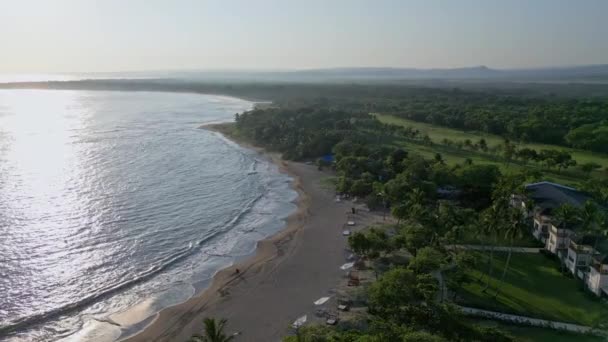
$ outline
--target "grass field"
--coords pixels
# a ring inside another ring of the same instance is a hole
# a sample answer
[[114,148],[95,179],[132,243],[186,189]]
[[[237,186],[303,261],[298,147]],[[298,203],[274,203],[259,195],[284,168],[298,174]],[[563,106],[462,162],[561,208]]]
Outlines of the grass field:
[[[467,158],[478,164],[492,164],[498,166],[504,173],[533,169],[541,170],[545,175],[545,180],[557,182],[568,185],[577,186],[588,177],[576,168],[561,171],[541,169],[540,165],[532,163],[526,164],[516,161],[507,164],[494,155],[437,144],[430,146],[407,140],[403,140],[396,143],[410,151],[415,152],[427,158],[433,158],[436,153],[440,153],[447,164],[463,163]],[[467,132],[399,118],[393,116],[381,114],[374,114],[381,122],[416,128],[428,134],[434,142],[440,142],[444,137],[456,141],[462,141],[468,138],[474,141],[483,137],[489,145],[495,145],[504,142],[501,137],[478,132]],[[525,144],[525,146],[537,149],[553,149],[570,151],[579,164],[592,161],[608,168],[608,156],[606,155],[552,145],[534,144]],[[602,171],[596,171],[591,176],[596,177],[606,177],[606,173]]]
[[483,320],[476,320],[472,322],[485,326],[496,327],[508,332],[515,337],[518,342],[568,342],[572,341],[583,342],[598,342],[605,341],[607,340],[601,337],[579,334],[572,333],[550,329],[544,328],[524,326],[519,326],[495,321]]
[[[404,119],[389,115],[381,114],[374,114],[381,122],[415,128],[426,134],[435,142],[439,142],[445,138],[455,141],[463,141],[466,139],[470,139],[474,142],[483,137],[486,141],[488,146],[492,146],[502,144],[504,140],[502,137],[481,132],[469,131],[465,131]],[[608,155],[581,150],[574,149],[560,146],[534,143],[519,144],[519,146],[532,148],[538,151],[542,149],[551,149],[564,150],[570,152],[579,165],[588,162],[594,162],[608,168]]]
[[[525,170],[536,169],[541,170],[539,165],[524,165],[518,162],[514,162],[507,164],[493,156],[487,154],[471,151],[459,149],[442,145],[437,145],[429,146],[407,140],[399,140],[392,143],[395,147],[401,147],[407,150],[418,154],[426,158],[430,159],[434,158],[435,154],[440,153],[445,162],[449,165],[462,164],[466,159],[470,159],[474,164],[489,164],[496,165],[504,173],[508,173]],[[545,175],[544,180],[556,182],[567,185],[574,186],[579,186],[581,182],[587,178],[579,172],[563,171],[559,173],[553,170],[542,170],[543,174]]]
[[474,282],[466,284],[458,294],[459,300],[465,305],[478,308],[558,321],[571,322],[591,326],[600,323],[608,323],[608,304],[583,291],[583,283],[560,274],[557,263],[540,254],[524,254],[514,253],[511,262],[511,266],[505,278],[505,284],[500,287],[500,293],[496,299],[494,297],[506,258],[506,253],[494,253],[494,260],[493,275],[490,279],[490,289],[484,293],[483,290],[486,279],[484,275],[487,268],[487,254],[476,253],[478,261],[477,269],[469,272]]

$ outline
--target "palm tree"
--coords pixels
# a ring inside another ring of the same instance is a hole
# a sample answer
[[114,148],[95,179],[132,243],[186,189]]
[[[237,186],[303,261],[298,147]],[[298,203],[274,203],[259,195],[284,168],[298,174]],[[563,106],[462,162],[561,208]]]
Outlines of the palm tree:
[[235,336],[226,336],[223,330],[227,322],[227,319],[221,319],[218,321],[213,318],[205,318],[204,320],[205,332],[204,336],[198,335],[193,335],[189,342],[228,342],[233,340]]
[[575,207],[569,204],[563,204],[555,210],[554,215],[560,222],[560,224],[566,227],[577,223],[580,219],[580,211]]
[[488,246],[489,247],[488,270],[486,276],[486,283],[481,292],[486,292],[490,285],[490,280],[492,276],[493,266],[493,253],[494,247],[497,243],[497,239],[500,228],[500,211],[499,204],[494,204],[483,213],[480,227],[482,234],[489,237],[493,237],[493,243]]
[[[555,210],[554,215],[559,222],[559,228],[563,229],[566,228],[571,227],[577,223],[581,221],[581,211],[577,208],[569,204],[563,204]],[[561,266],[561,271],[563,274],[565,264],[564,257],[563,254],[560,258]]]
[[505,238],[507,238],[509,242],[509,247],[506,261],[503,270],[500,281],[495,294],[494,297],[496,299],[500,292],[500,288],[504,283],[504,279],[507,273],[509,268],[512,255],[512,251],[514,238],[522,235],[526,227],[524,217],[519,209],[515,208],[510,208],[506,218],[509,224],[505,226]]
[[419,188],[415,188],[411,190],[411,191],[408,195],[408,202],[414,204],[424,204],[426,200],[426,196],[424,192],[420,189]]
[[425,204],[426,200],[426,195],[422,190],[415,188],[407,195],[407,199],[399,204],[393,207],[391,211],[394,216],[398,218],[398,224],[400,224],[402,220],[408,219],[415,220],[422,223],[426,223],[428,216],[428,211]]
[[[494,246],[498,241],[498,235],[503,231],[506,238],[508,238],[512,247],[514,237],[519,235],[523,229],[524,223],[524,216],[520,209],[511,207],[511,199],[513,194],[522,193],[526,190],[522,188],[523,179],[519,175],[507,176],[500,179],[492,194],[493,204],[483,214],[483,225],[482,230],[484,233],[494,237]],[[489,287],[493,268],[493,246],[490,246],[489,269],[488,267],[487,279],[483,292],[487,291]],[[509,248],[509,252],[503,273],[501,279],[501,284],[508,269],[511,257],[511,248]],[[505,145],[509,144],[507,139]],[[499,294],[497,292],[495,297]]]
[[432,220],[428,205],[427,196],[425,192],[419,188],[415,188],[408,194],[406,203],[408,207],[408,214],[409,218],[418,222],[422,224],[428,225],[433,223]]
[[391,212],[392,215],[398,219],[397,224],[398,225],[400,225],[402,219],[407,219],[409,215],[409,209],[408,204],[404,202],[402,203],[392,207]]
[[599,240],[599,236],[602,232],[602,225],[603,217],[604,213],[600,211],[598,207],[595,203],[591,201],[587,201],[584,205],[580,212],[580,217],[582,224],[583,231],[588,234],[594,237],[594,249],[596,249]]

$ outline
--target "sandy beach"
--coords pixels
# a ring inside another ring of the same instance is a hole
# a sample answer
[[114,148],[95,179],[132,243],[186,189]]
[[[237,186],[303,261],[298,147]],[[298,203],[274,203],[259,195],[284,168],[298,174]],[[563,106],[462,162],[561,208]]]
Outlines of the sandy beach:
[[[333,192],[322,185],[321,180],[329,175],[317,170],[316,166],[280,160],[277,155],[267,155],[285,171],[294,178],[293,187],[299,192],[298,209],[288,220],[286,228],[268,239],[259,242],[256,253],[252,258],[217,273],[210,287],[201,294],[181,304],[165,309],[159,313],[154,321],[141,332],[124,340],[129,342],[142,341],[187,341],[193,334],[202,332],[204,317],[228,318],[227,334],[238,333],[237,341],[278,341],[290,332],[290,326],[294,320],[305,314],[311,319],[316,308],[313,302],[321,297],[332,295],[346,273],[339,267],[347,262],[347,238],[341,234],[353,204],[345,201],[336,202]],[[379,218],[363,210],[358,210],[357,214],[350,218],[356,220],[358,229]],[[240,272],[236,274],[237,267]]]

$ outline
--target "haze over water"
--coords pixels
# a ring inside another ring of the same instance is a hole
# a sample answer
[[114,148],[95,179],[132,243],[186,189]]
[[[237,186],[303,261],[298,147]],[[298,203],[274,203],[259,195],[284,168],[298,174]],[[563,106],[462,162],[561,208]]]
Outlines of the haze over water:
[[[183,301],[204,287],[217,270],[252,252],[257,241],[279,230],[288,214],[293,210],[296,193],[289,188],[289,179],[256,153],[244,149],[214,133],[196,128],[202,123],[231,120],[234,114],[251,108],[250,102],[224,97],[169,93],[18,90],[1,90],[0,98],[0,292],[9,295],[0,297],[0,340],[46,341],[61,339],[117,338],[121,332],[118,326],[107,323],[108,318],[125,325],[135,323],[163,307]],[[137,315],[112,315],[137,305]]]

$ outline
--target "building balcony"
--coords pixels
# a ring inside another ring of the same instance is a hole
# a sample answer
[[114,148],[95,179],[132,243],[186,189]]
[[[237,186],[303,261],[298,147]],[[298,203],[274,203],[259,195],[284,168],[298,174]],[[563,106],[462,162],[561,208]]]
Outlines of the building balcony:
[[608,275],[608,268],[604,267],[600,267],[602,266],[599,264],[593,264],[589,267],[592,268],[598,273],[601,275]]
[[543,215],[535,214],[533,216],[535,220],[539,222],[541,224],[550,224],[551,222],[551,218],[547,216]]
[[588,245],[583,244],[579,244],[573,241],[571,241],[569,245],[569,248],[576,252],[578,254],[594,254],[595,251],[593,247]]

